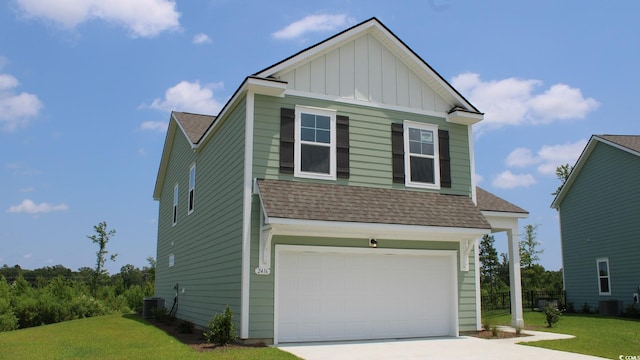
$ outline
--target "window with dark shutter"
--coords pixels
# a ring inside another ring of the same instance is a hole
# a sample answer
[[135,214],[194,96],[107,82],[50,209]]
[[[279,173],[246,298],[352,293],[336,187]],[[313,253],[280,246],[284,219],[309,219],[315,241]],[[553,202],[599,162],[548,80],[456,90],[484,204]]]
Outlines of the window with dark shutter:
[[403,124],[394,123],[391,124],[392,156],[392,160],[393,182],[405,184],[404,148],[403,131]]
[[336,141],[337,155],[336,153],[337,161],[337,178],[350,178],[349,153],[349,117],[338,115],[336,117],[336,134],[337,138]]
[[450,152],[449,139],[449,132],[445,130],[439,130],[438,133],[439,146],[440,174],[440,186],[446,188],[451,188],[452,185],[451,180]]
[[295,141],[294,137],[295,129],[295,110],[293,109],[281,108],[280,140],[280,173],[294,173],[294,153]]

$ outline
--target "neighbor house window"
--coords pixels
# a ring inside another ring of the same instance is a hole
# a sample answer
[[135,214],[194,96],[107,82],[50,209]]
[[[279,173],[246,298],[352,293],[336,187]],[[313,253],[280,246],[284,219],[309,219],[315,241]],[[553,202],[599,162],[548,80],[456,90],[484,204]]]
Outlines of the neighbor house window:
[[173,201],[173,209],[172,220],[172,224],[175,225],[177,224],[177,218],[178,198],[178,194],[179,188],[177,183],[174,188]]
[[405,171],[406,171],[405,178],[406,185],[410,186],[439,189],[440,185],[439,178],[440,172],[438,158],[438,127],[430,125],[405,121],[404,126],[404,135]]
[[596,260],[597,264],[599,290],[599,295],[611,295],[611,288],[609,267],[609,263],[608,258],[600,258]]
[[189,175],[189,188],[188,209],[188,214],[191,214],[194,210],[194,202],[195,180],[195,173],[196,169],[195,164],[190,168]]
[[324,179],[336,179],[336,111],[328,109],[323,109],[308,107],[296,106],[295,113],[295,176]]

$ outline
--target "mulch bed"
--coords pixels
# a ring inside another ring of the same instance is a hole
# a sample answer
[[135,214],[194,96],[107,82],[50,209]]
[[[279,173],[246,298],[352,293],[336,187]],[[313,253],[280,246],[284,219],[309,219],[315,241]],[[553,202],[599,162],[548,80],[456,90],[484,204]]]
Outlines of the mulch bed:
[[223,346],[220,346],[212,343],[208,343],[202,334],[202,329],[195,328],[191,333],[184,333],[180,331],[179,325],[182,320],[176,320],[170,324],[160,322],[154,319],[145,319],[157,328],[162,330],[179,341],[187,345],[196,351],[200,352],[219,351],[224,351],[225,349],[236,348],[265,347],[265,344],[245,344],[237,342]]
[[526,337],[531,335],[520,333],[519,335],[514,332],[502,331],[499,330],[495,336],[492,331],[486,330],[477,331],[461,333],[461,335],[470,336],[476,337],[484,339],[501,339],[521,337]]

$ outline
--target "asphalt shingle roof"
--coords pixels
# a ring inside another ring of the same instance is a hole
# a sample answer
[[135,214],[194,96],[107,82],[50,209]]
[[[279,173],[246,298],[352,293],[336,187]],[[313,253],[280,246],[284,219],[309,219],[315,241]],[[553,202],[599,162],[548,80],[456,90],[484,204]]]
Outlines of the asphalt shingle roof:
[[469,197],[417,191],[371,188],[365,187],[278,180],[261,180],[257,182],[265,210],[268,217],[309,220],[391,224],[484,229],[491,229],[490,225]]
[[519,213],[528,214],[528,211],[525,210],[483,189],[479,187],[476,187],[476,192],[477,204],[478,208],[482,211],[506,212],[515,213]]
[[601,138],[632,150],[640,153],[640,135],[596,135]]
[[197,144],[201,139],[216,118],[215,116],[196,114],[183,112],[175,112],[174,110],[173,115],[180,125],[188,135],[189,139],[193,144]]

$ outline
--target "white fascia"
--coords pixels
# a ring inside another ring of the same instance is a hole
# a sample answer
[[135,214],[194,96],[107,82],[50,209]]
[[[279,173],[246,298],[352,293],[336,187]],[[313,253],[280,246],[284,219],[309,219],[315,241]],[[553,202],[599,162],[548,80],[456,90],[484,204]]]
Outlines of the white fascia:
[[483,120],[484,116],[483,114],[459,110],[457,110],[452,112],[447,115],[447,122],[458,124],[466,125],[470,126]]
[[446,241],[451,242],[472,241],[490,232],[490,229],[445,227],[410,225],[330,221],[308,220],[266,217],[265,223],[270,225],[273,235],[307,236],[311,234],[315,237],[367,238],[384,239],[394,239],[424,241]]

